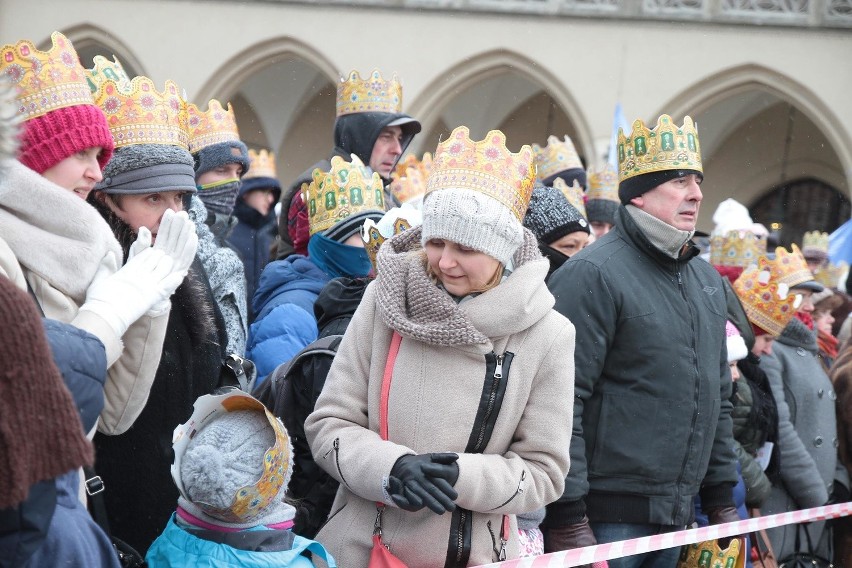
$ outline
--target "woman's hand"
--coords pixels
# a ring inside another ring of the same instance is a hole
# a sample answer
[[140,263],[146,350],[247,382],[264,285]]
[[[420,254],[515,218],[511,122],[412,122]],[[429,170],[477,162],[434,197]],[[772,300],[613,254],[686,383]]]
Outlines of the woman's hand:
[[395,504],[404,510],[417,511],[425,506],[438,515],[454,509],[458,495],[453,487],[459,477],[458,455],[454,453],[433,453],[420,455],[411,454],[400,457],[392,468],[388,484],[388,491]]

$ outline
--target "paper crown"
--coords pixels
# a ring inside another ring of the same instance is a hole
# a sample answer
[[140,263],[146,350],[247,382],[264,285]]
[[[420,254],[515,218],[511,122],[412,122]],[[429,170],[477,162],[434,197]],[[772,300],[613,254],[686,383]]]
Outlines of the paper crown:
[[572,186],[568,186],[566,182],[561,178],[557,178],[553,183],[553,187],[561,192],[565,196],[569,203],[577,209],[584,218],[587,218],[584,197],[584,193],[582,188],[579,184],[578,180],[575,179]]
[[402,87],[395,73],[390,79],[384,79],[378,70],[374,70],[367,79],[362,79],[357,70],[352,70],[346,78],[341,78],[337,91],[337,117],[349,114],[367,112],[401,113],[402,105]]
[[842,261],[836,265],[830,262],[826,265],[820,268],[814,275],[815,279],[824,286],[830,288],[839,288],[841,280],[849,271],[849,265],[845,262]]
[[101,85],[110,79],[117,85],[119,89],[125,92],[130,92],[131,88],[131,79],[128,75],[115,55],[114,54],[112,62],[102,55],[98,55],[93,58],[94,68],[86,70],[86,78],[90,89],[93,94],[96,94]]
[[617,172],[608,165],[600,169],[593,170],[588,173],[588,181],[587,200],[605,200],[620,203],[618,195],[618,186],[619,182]]
[[582,169],[583,165],[572,141],[566,134],[563,141],[552,135],[547,138],[547,146],[543,148],[537,144],[532,144],[532,149],[537,170],[537,176],[539,180],[543,180],[553,175],[566,170],[578,168]]
[[623,130],[619,129],[617,146],[618,154],[619,182],[637,176],[653,172],[677,169],[689,169],[703,172],[698,135],[692,118],[685,115],[683,126],[678,127],[667,114],[659,117],[656,127],[650,131],[640,119],[633,122],[633,129],[629,137],[625,136]]
[[424,155],[422,160],[418,160],[413,154],[409,154],[404,160],[399,163],[391,174],[390,191],[399,202],[404,204],[425,194],[426,186],[426,181],[432,169],[432,154],[427,152]]
[[243,176],[243,180],[262,177],[277,179],[277,173],[274,153],[265,149],[260,150],[259,152],[249,148],[248,153],[250,161],[250,170]]
[[760,256],[756,263],[747,268],[734,282],[733,287],[743,306],[750,322],[764,330],[769,334],[778,337],[795,314],[795,296],[788,293],[788,287],[780,282],[777,277],[778,269],[776,262],[768,260],[765,256]]
[[331,159],[331,169],[327,172],[317,168],[312,173],[313,180],[309,183],[302,183],[301,190],[304,202],[308,208],[310,235],[325,231],[339,221],[359,212],[373,210],[384,211],[383,183],[378,173],[367,169],[356,155],[352,155],[352,162],[346,162],[342,157],[336,156]]
[[784,284],[791,288],[803,283],[814,280],[813,274],[809,269],[804,257],[795,243],[791,245],[792,252],[788,252],[782,247],[777,247],[774,262],[775,273],[779,282]]
[[512,153],[506,147],[504,133],[498,130],[489,131],[483,140],[475,142],[469,138],[469,129],[463,125],[453,130],[448,139],[439,144],[434,156],[432,170],[427,181],[426,194],[445,189],[466,189],[479,192],[495,199],[507,207],[521,223],[529,204],[535,180],[532,149],[527,145],[522,146],[518,153]]
[[758,258],[766,253],[767,242],[765,236],[760,236],[750,232],[745,232],[741,235],[740,231],[730,231],[724,235],[713,235],[710,240],[710,264],[717,266],[735,266],[744,268],[756,263]]
[[822,256],[827,257],[829,246],[829,234],[821,231],[814,231],[806,232],[803,237],[802,246],[802,251],[804,255],[809,256],[814,253]]
[[187,104],[189,144],[189,151],[194,154],[206,147],[224,142],[239,141],[239,134],[233,109],[231,103],[227,104],[227,109],[223,108],[219,101],[212,99],[208,103],[208,111],[201,111],[199,107],[191,103]]
[[175,428],[173,436],[173,447],[175,460],[171,468],[171,473],[180,493],[185,499],[190,500],[183,485],[181,474],[181,462],[190,441],[205,425],[226,413],[243,410],[263,411],[275,433],[275,443],[265,452],[263,471],[259,479],[252,485],[238,489],[230,506],[224,509],[215,507],[209,504],[193,502],[207,513],[216,518],[232,523],[247,523],[261,515],[263,511],[276,497],[291,475],[291,447],[289,437],[283,424],[256,399],[243,391],[233,390],[227,393],[218,395],[204,395],[195,401],[193,414],[187,422]]
[[1,48],[0,72],[5,73],[16,87],[17,91],[18,110],[26,120],[38,117],[56,109],[80,105],[93,105],[94,101],[86,79],[85,71],[71,42],[61,32],[53,32],[51,36],[52,46],[47,52],[39,51],[30,40],[22,40],[13,45],[7,44]]
[[401,207],[396,207],[387,212],[378,223],[371,219],[367,219],[361,229],[361,235],[364,242],[364,246],[374,268],[378,267],[376,260],[379,249],[384,241],[398,234],[422,223],[422,214],[412,206],[405,204]]

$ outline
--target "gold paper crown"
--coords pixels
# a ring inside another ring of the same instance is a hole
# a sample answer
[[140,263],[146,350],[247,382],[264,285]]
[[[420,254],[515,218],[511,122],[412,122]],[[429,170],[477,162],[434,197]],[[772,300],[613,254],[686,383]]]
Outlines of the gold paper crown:
[[618,152],[619,182],[642,174],[677,169],[688,169],[703,172],[698,135],[691,117],[685,115],[683,126],[679,128],[668,114],[659,117],[657,125],[653,130],[649,130],[641,120],[635,120],[630,137],[625,136],[623,130],[619,129],[617,148]]
[[337,117],[349,114],[367,112],[400,113],[402,108],[402,87],[396,75],[387,80],[383,78],[380,72],[376,68],[367,79],[362,79],[357,70],[351,71],[347,79],[341,78],[337,91]]
[[830,262],[825,266],[821,267],[814,275],[815,279],[821,284],[826,287],[833,288],[838,288],[840,281],[844,274],[848,273],[849,269],[849,265],[845,262],[842,261],[836,265]]
[[371,210],[385,211],[383,196],[383,183],[378,173],[368,170],[357,157],[353,155],[351,164],[338,155],[332,158],[330,171],[325,172],[317,167],[312,174],[313,180],[310,184],[302,183],[301,190],[304,202],[308,207],[310,235],[325,231],[341,220],[359,212]]
[[427,181],[426,194],[444,189],[467,189],[482,193],[495,199],[510,209],[521,223],[528,207],[535,180],[532,149],[527,145],[522,146],[518,153],[512,153],[506,147],[504,133],[498,130],[489,131],[483,140],[475,142],[470,139],[468,127],[461,126],[452,131],[448,139],[439,144],[434,156],[432,171]]
[[91,91],[95,95],[101,85],[108,80],[112,80],[117,85],[119,89],[125,92],[130,92],[131,88],[131,79],[128,75],[115,55],[113,55],[113,61],[108,60],[104,56],[98,55],[93,58],[94,67],[91,69],[86,70],[86,78]]
[[724,235],[714,235],[710,241],[710,264],[718,266],[735,266],[744,268],[756,263],[758,258],[766,253],[767,242],[765,236],[760,236],[750,232],[746,232],[741,236],[739,231],[730,231]]
[[248,149],[248,154],[250,161],[250,167],[248,172],[243,176],[243,180],[262,177],[277,179],[277,175],[275,159],[275,153],[263,149],[258,152],[252,149]]
[[232,141],[239,141],[239,134],[233,109],[230,101],[226,109],[222,107],[221,103],[212,98],[208,103],[208,111],[202,112],[197,105],[191,103],[187,104],[189,141],[189,150],[193,154],[211,145]]
[[808,267],[805,259],[795,242],[791,246],[793,252],[789,253],[782,247],[776,247],[776,257],[773,262],[776,276],[779,282],[785,284],[790,288],[815,279]]
[[[406,218],[406,213],[401,210],[398,217],[394,220],[393,224],[392,233],[388,235],[383,234],[376,223],[371,219],[367,219],[362,229],[362,237],[364,241],[364,246],[374,268],[377,268],[377,255],[380,248],[384,241],[411,228],[414,224]],[[412,213],[417,213],[416,210]]]
[[553,187],[561,192],[565,196],[569,203],[577,209],[584,218],[587,218],[583,190],[578,181],[575,179],[572,186],[568,186],[566,182],[561,178],[557,178],[553,183]]
[[547,146],[543,148],[537,144],[532,145],[537,171],[537,176],[539,180],[543,180],[553,175],[566,170],[578,168],[583,168],[582,163],[571,139],[566,134],[563,140],[559,140],[556,136],[550,135],[547,140]]
[[802,246],[802,252],[814,251],[823,253],[827,255],[829,247],[829,234],[825,232],[819,232],[821,231],[814,231],[806,232],[803,237]]
[[392,172],[391,177],[402,177],[406,175],[408,169],[413,167],[419,170],[425,179],[431,171],[433,162],[431,153],[425,152],[421,161],[413,154],[409,154],[396,165],[394,172]]
[[426,181],[432,169],[432,154],[427,152],[423,155],[423,160],[418,160],[413,154],[409,154],[405,159],[399,163],[391,174],[390,191],[400,203],[405,203],[424,195],[426,188]]
[[186,104],[177,85],[170,80],[166,80],[164,92],[158,91],[150,78],[138,76],[132,79],[128,89],[122,89],[115,81],[108,79],[99,83],[95,98],[95,102],[106,115],[109,128],[115,141],[116,148],[139,144],[158,144],[173,145],[188,149],[187,115]]
[[756,264],[749,267],[735,280],[733,287],[743,306],[750,322],[766,331],[770,336],[778,337],[795,314],[795,295],[787,293],[787,287],[781,284],[777,278],[777,268],[774,261],[769,260],[764,256],[760,256]]
[[607,165],[601,169],[590,171],[588,175],[588,185],[587,198],[590,200],[605,200],[620,203],[618,195],[618,188],[619,182],[617,172]]
[[14,45],[6,44],[1,49],[0,70],[8,76],[17,89],[18,111],[24,116],[24,120],[35,118],[57,109],[80,105],[94,105],[93,98],[86,80],[85,71],[71,42],[62,33],[55,32],[51,35],[52,47],[46,52],[40,51],[28,40],[22,40]]

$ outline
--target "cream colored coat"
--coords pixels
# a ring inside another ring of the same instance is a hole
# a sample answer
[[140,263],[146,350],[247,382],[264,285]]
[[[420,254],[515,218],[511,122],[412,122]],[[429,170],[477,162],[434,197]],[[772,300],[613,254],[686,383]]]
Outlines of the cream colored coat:
[[[457,452],[460,475],[455,485],[458,506],[473,511],[470,566],[497,561],[492,531],[498,539],[503,514],[510,515],[508,558],[519,555],[515,515],[541,508],[560,497],[568,469],[573,405],[574,325],[551,309],[555,301],[543,282],[550,264],[539,255],[531,232],[515,259],[518,268],[498,286],[459,305],[427,279],[421,260],[405,251],[419,248],[420,230],[416,228],[390,240],[379,253],[379,278],[369,286],[341,344],[315,409],[306,422],[306,433],[317,463],[341,482],[329,520],[316,537],[343,567],[367,566],[378,500],[388,504],[384,514],[384,543],[409,566],[444,566],[449,546],[451,514],[437,515],[426,509],[411,513],[395,507],[386,490],[390,470],[399,456],[432,452]],[[504,400],[485,453],[465,453],[486,377],[486,353],[513,353]],[[379,439],[380,390],[392,332],[390,321],[403,337],[394,369],[389,399],[389,442]]]
[[99,431],[112,435],[121,434],[131,426],[144,407],[159,364],[169,312],[154,318],[144,316],[131,325],[123,337],[119,337],[103,319],[89,311],[79,311],[89,286],[101,265],[111,274],[122,265],[122,251],[111,230],[95,209],[72,193],[61,188],[16,161],[3,163],[6,168],[0,182],[0,275],[7,277],[24,291],[30,285],[46,317],[69,323],[98,337],[105,346],[109,371],[104,391],[105,403],[98,425]]

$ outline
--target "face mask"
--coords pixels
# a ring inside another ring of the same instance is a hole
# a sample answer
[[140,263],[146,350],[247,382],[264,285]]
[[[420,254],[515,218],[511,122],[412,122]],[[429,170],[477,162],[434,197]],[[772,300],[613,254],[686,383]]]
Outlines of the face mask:
[[233,210],[241,184],[241,180],[236,178],[219,181],[197,186],[199,191],[198,196],[205,205],[208,210],[230,216]]

